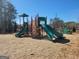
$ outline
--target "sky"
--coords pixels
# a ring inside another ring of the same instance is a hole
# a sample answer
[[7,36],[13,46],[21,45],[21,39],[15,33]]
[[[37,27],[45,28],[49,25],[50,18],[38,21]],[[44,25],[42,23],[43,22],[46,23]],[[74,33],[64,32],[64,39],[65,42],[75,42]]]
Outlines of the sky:
[[[78,22],[79,18],[79,0],[11,0],[12,3],[15,7],[19,15],[20,14],[25,13],[29,15],[29,19],[32,17],[30,16],[34,17],[38,14],[41,16],[45,16],[43,17],[47,16],[48,20],[48,23],[52,17],[53,18],[57,15],[59,17],[61,17],[59,18],[67,22],[68,21],[74,21]],[[17,17],[16,20],[19,24],[19,17]]]

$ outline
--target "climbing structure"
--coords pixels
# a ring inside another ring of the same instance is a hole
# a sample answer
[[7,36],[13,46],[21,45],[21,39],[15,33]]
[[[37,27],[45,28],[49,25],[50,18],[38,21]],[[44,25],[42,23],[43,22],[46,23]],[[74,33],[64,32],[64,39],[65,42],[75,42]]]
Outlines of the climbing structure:
[[[29,29],[28,29],[28,18],[26,19],[27,20],[27,22],[25,22],[25,17],[28,17],[28,15],[25,14],[24,12],[22,15],[19,16],[22,17],[23,19],[22,19],[23,20],[23,25],[22,28],[20,28],[20,31],[17,32],[15,35],[16,37],[21,37],[27,34],[28,35]],[[21,22],[20,22],[20,26],[21,26]],[[20,21],[21,21],[21,20]]]
[[[29,35],[29,32],[31,35],[30,35],[32,38],[39,38],[40,39],[40,38],[43,38],[43,32],[45,32],[50,40],[55,40],[59,38],[63,38],[63,34],[56,31],[56,30],[47,24],[47,17],[39,17],[39,16],[38,17],[35,17],[35,19],[34,20],[31,18],[31,23],[30,23],[30,27],[28,26],[28,22],[23,22],[23,28],[20,31],[16,33],[16,37],[21,37],[22,35],[28,34]],[[23,18],[24,19],[24,18]],[[23,21],[24,21],[24,20]],[[29,28],[28,27],[29,27]]]
[[63,34],[58,32],[53,28],[47,24],[47,17],[38,17],[38,19],[39,23],[38,21],[39,27],[40,27],[46,32],[48,37],[50,40],[54,40],[58,38],[63,38]]
[[41,30],[39,26],[38,25],[38,18],[35,18],[35,20],[32,19],[31,22],[31,28],[32,36],[31,34],[32,38],[40,38],[41,34]]

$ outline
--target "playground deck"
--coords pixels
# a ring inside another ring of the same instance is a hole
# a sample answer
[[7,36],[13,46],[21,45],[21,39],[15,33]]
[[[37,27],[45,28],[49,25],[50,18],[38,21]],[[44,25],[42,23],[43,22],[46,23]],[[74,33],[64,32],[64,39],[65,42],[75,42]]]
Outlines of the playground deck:
[[65,44],[61,43],[55,43],[48,40],[43,40],[33,39],[28,37],[26,38],[27,37],[21,38],[17,38],[16,39],[15,34],[0,35],[0,56],[6,56],[10,58],[11,59],[79,59],[79,34],[73,33],[75,34],[69,35],[64,35],[66,38],[70,40],[70,42],[68,43],[63,43]]

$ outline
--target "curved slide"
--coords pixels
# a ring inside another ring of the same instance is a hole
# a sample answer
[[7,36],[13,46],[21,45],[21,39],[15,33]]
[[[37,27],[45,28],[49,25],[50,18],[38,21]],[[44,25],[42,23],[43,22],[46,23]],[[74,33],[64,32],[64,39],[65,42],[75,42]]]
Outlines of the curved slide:
[[16,37],[20,37],[26,33],[28,33],[27,24],[25,24],[21,30],[15,34]]
[[43,25],[45,24],[41,25],[41,26],[48,35],[48,38],[51,40],[55,40],[57,38],[63,38],[63,34],[62,34],[58,32],[53,28],[48,25]]
[[20,37],[26,33],[28,31],[24,28],[23,27],[21,31],[20,29],[19,33],[18,31],[15,36],[18,37]]

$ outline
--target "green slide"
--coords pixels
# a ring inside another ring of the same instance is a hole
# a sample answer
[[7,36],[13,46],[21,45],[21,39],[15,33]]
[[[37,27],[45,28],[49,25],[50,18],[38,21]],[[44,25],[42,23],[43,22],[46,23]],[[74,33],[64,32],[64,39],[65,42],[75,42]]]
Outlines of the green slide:
[[57,38],[63,38],[63,34],[62,34],[58,32],[53,28],[48,25],[41,25],[44,30],[48,35],[48,38],[51,40],[55,40]]
[[23,27],[20,31],[15,34],[16,37],[20,37],[26,33],[28,33],[27,24],[26,22]]

